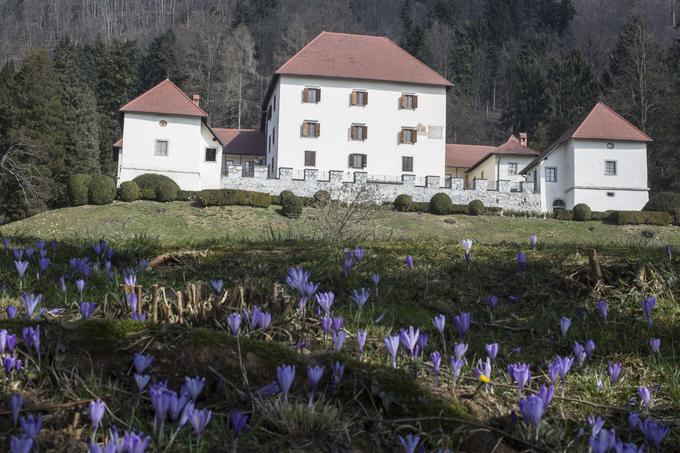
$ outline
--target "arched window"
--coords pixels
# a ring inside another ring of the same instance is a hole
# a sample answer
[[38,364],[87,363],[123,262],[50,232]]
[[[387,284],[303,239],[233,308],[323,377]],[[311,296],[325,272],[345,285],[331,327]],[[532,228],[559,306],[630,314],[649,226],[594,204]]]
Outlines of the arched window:
[[560,199],[555,199],[553,203],[553,211],[556,211],[565,210],[566,205],[565,204],[564,200]]

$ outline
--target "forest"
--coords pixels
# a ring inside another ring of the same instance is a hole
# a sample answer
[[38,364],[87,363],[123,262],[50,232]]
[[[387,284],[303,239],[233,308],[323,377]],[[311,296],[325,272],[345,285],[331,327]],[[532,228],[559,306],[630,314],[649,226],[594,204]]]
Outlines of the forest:
[[261,100],[274,70],[322,30],[388,36],[455,84],[448,94],[447,142],[496,144],[505,140],[510,132],[528,132],[531,146],[542,151],[599,99],[606,102],[655,140],[649,147],[649,179],[652,192],[680,190],[680,35],[678,0],[117,0],[0,0],[0,224],[66,203],[66,179],[71,173],[112,174],[112,144],[121,134],[117,108],[168,76],[186,92],[199,94],[212,126],[259,128]]

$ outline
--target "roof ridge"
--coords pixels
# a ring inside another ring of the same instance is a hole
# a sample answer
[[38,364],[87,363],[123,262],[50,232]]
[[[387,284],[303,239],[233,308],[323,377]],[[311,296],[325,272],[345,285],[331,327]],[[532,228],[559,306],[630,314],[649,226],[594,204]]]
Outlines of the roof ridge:
[[651,137],[636,126],[612,108],[608,106],[608,105],[601,101],[598,101],[595,105],[592,110],[594,111],[597,106],[601,105],[626,123],[636,130],[644,136],[651,141],[652,141]]
[[182,90],[173,82],[169,78],[165,78],[165,79],[157,84],[151,88],[140,94],[132,100],[120,107],[119,110],[120,111],[124,109],[146,95],[159,89],[164,85],[169,84],[169,86],[173,88],[184,96],[188,102],[190,102],[193,108],[194,108],[200,112],[202,116],[209,116],[200,106],[196,105],[192,99]]
[[408,52],[391,39],[387,37],[382,37],[385,39],[392,45],[396,47],[400,51],[413,59],[432,73],[449,83],[453,87],[453,83],[423,62],[418,58]]
[[321,37],[324,33],[329,33],[327,32],[323,31],[320,33],[310,41],[297,52],[292,56],[287,59],[285,63],[278,68],[275,72],[275,74],[277,74],[287,66],[290,62],[307,48],[313,43]]
[[[580,121],[578,122],[576,127],[571,126],[574,127],[572,131],[569,135],[567,139],[573,139],[575,134],[577,133],[586,122],[590,116],[594,113],[596,108],[602,102],[598,101],[590,110],[586,115],[582,117]],[[562,143],[555,145],[558,146]]]

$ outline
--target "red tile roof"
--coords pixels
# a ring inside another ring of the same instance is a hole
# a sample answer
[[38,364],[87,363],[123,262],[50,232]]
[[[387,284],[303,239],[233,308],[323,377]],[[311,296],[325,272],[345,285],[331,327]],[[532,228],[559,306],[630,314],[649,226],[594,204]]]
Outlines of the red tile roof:
[[122,148],[123,144],[123,137],[120,137],[113,145],[113,147],[120,148]]
[[555,149],[563,143],[573,139],[612,140],[647,142],[652,142],[651,138],[628,121],[615,111],[603,103],[599,101],[588,113],[584,115],[569,129],[564,133],[523,170],[521,174],[534,166]]
[[243,155],[266,156],[265,138],[262,131],[251,129],[237,129],[213,128],[213,131],[220,141],[224,144],[223,151],[228,154]]
[[519,140],[515,135],[511,135],[507,141],[498,147],[480,145],[446,144],[446,167],[463,167],[469,170],[476,167],[483,162],[489,157],[494,154],[519,155],[528,155],[535,156],[539,154],[538,151],[521,144]]
[[153,113],[198,117],[207,117],[207,113],[198,106],[181,90],[172,82],[168,79],[166,79],[125,105],[118,110],[121,112],[130,112]]
[[451,83],[431,68],[404,50],[391,40],[385,37],[326,32],[322,32],[277,70],[275,75],[298,75],[386,81],[452,87]]

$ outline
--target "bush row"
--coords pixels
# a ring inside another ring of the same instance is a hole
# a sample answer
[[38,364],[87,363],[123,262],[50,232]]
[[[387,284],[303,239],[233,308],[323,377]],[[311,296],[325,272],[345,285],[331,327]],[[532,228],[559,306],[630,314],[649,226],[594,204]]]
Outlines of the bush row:
[[216,206],[223,206],[234,205],[260,207],[265,208],[272,204],[272,198],[270,194],[265,193],[231,189],[207,189],[198,192],[195,197],[198,204],[203,207]]
[[666,226],[672,223],[671,215],[667,212],[641,211],[611,211],[607,217],[606,221],[618,225],[635,225],[642,224]]
[[[409,195],[403,194],[397,196],[393,203],[393,207],[396,211],[405,212],[427,212],[439,215],[464,214],[470,214],[470,205],[458,204],[453,203],[448,195],[443,193],[438,193],[433,196],[430,202],[414,202]],[[479,209],[480,203],[482,212],[485,208],[480,200],[472,200],[478,203],[474,203],[475,209]]]
[[108,176],[98,175],[93,176],[84,174],[74,174],[69,177],[68,186],[68,190],[69,196],[72,206],[79,206],[87,204],[102,205],[112,203],[115,197],[116,191],[114,180]]

